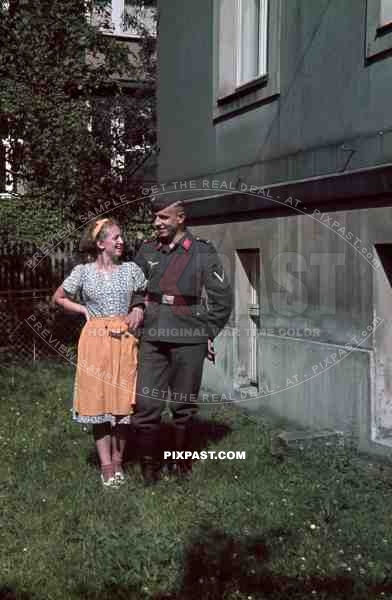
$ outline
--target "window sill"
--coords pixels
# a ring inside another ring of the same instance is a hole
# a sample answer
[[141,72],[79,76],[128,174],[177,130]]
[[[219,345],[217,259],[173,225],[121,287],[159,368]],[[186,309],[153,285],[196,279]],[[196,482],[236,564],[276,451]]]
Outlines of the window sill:
[[381,25],[377,28],[376,37],[381,37],[388,34],[392,32],[392,22],[388,22],[387,24]]
[[213,113],[213,123],[215,124],[258,107],[276,100],[279,96],[279,76],[271,77],[267,75],[258,78],[238,87],[231,93],[217,98]]
[[268,81],[268,74],[258,78],[250,81],[242,85],[237,87],[233,92],[227,95],[218,98],[217,101],[218,106],[222,106],[227,104],[244,96],[251,92],[267,85]]
[[367,4],[366,29],[366,47],[365,64],[370,64],[376,61],[387,57],[392,54],[392,22],[387,22],[381,25],[380,22],[381,0],[368,0]]

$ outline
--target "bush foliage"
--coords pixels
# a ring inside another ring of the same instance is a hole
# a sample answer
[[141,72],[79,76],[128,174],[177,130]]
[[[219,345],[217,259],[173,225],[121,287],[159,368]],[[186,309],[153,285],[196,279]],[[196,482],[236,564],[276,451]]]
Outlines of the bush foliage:
[[131,229],[147,232],[145,206],[133,200],[139,197],[143,179],[141,166],[155,145],[155,38],[148,31],[136,12],[129,19],[140,35],[139,41],[130,44],[103,33],[88,16],[92,14],[106,15],[107,0],[93,3],[82,0],[11,0],[7,2],[0,0],[0,38],[2,42],[0,53],[0,139],[8,141],[12,162],[7,178],[17,184],[18,195],[2,199],[0,211],[2,234],[12,238],[40,241],[66,223],[81,223],[81,214],[94,214],[103,203],[125,195],[127,199],[112,215],[126,221]]

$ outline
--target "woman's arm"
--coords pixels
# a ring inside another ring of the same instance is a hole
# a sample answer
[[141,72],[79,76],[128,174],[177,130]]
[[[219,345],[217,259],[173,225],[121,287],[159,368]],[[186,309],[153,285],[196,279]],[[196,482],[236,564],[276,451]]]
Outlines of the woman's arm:
[[129,330],[134,330],[139,328],[142,324],[144,319],[145,297],[145,292],[147,284],[147,281],[141,268],[134,263],[130,263],[131,266],[133,294],[128,315],[126,316],[125,321],[128,324]]
[[86,307],[70,299],[67,295],[63,287],[64,286],[59,286],[54,294],[52,298],[52,302],[58,305],[63,307],[66,311],[74,313],[81,314],[88,320],[89,319],[88,312]]

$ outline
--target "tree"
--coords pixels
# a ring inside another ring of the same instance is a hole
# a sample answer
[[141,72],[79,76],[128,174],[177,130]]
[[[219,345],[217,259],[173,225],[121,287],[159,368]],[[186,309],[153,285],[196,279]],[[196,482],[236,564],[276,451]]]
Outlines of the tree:
[[[127,21],[140,32],[140,42],[132,45],[103,34],[88,15],[94,14],[103,20],[108,1],[65,0],[0,0],[0,38],[2,42],[0,53],[0,138],[10,158],[7,179],[24,192],[3,202],[2,211],[3,232],[15,237],[39,241],[45,239],[49,233],[69,222],[80,224],[80,215],[92,210],[102,202],[125,195],[131,201],[139,197],[142,180],[137,168],[155,145],[155,38],[148,31],[135,10]],[[142,223],[146,207],[138,203],[126,204],[122,203],[122,209],[117,208],[115,216]],[[134,0],[136,8],[143,0]]]

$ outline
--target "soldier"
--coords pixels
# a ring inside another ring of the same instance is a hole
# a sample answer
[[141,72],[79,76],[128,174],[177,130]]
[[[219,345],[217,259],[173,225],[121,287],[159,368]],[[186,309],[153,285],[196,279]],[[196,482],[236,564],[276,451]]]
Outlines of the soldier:
[[[170,399],[170,404],[175,432],[175,450],[185,451],[193,417],[197,412],[197,399],[202,377],[204,357],[214,360],[213,339],[225,325],[230,315],[232,304],[232,291],[216,251],[210,242],[193,236],[184,224],[186,218],[184,205],[171,199],[157,198],[153,204],[154,224],[158,236],[156,241],[143,243],[134,261],[143,269],[148,280],[143,332],[140,353],[134,422],[139,433],[142,473],[146,484],[154,483],[158,478],[161,461],[158,455],[159,426],[166,399]],[[180,477],[190,475],[191,461],[181,460],[172,466]]]

